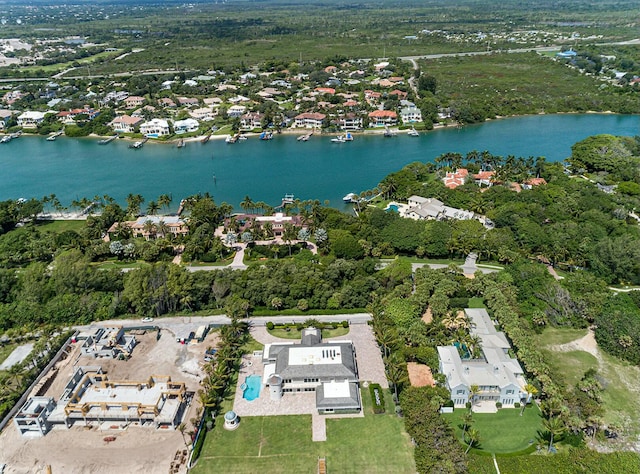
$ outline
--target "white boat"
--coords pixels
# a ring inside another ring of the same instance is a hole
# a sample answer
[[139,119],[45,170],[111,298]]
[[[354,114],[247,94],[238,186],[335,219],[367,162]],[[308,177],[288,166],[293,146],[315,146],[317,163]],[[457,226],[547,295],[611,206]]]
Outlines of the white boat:
[[407,135],[414,137],[418,137],[419,136],[419,132],[414,129],[416,128],[412,127],[407,133]]
[[331,142],[336,143],[345,143],[346,141],[345,137],[341,135],[340,135],[336,137],[331,139]]
[[237,139],[241,141],[247,140],[248,138],[247,136],[243,135],[238,135]]
[[385,126],[384,137],[392,137],[396,136],[396,132],[391,130],[388,126]]
[[359,197],[357,194],[353,193],[349,193],[343,197],[343,201],[346,203],[354,203],[358,201]]
[[236,142],[237,140],[238,139],[231,135],[228,135],[225,140],[226,143],[231,144]]
[[3,144],[10,142],[12,138],[11,137],[10,135],[5,135],[1,140],[0,138],[0,143]]

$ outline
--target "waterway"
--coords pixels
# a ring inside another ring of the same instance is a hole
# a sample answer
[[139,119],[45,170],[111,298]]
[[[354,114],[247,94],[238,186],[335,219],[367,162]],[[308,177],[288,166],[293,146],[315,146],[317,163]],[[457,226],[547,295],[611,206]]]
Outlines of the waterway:
[[163,194],[172,194],[175,208],[181,198],[198,193],[210,192],[217,202],[228,202],[237,208],[246,194],[254,200],[277,205],[285,193],[294,194],[297,198],[327,200],[335,207],[343,208],[341,199],[345,194],[373,188],[388,174],[414,161],[428,162],[444,152],[489,151],[495,155],[543,156],[549,161],[560,161],[570,156],[572,144],[591,135],[603,133],[632,136],[640,134],[640,117],[608,114],[587,114],[583,115],[544,115],[502,119],[460,129],[446,128],[410,137],[401,132],[395,138],[356,135],[353,142],[333,144],[328,136],[313,135],[307,142],[298,142],[295,135],[279,135],[269,142],[253,138],[228,145],[222,140],[212,140],[207,143],[190,143],[182,149],[149,141],[141,150],[128,149],[128,143],[121,139],[100,147],[94,139],[77,139],[61,137],[51,143],[40,137],[22,137],[0,146],[0,200],[55,194],[65,206],[73,200],[108,194],[124,205],[128,193],[142,194],[148,202]]

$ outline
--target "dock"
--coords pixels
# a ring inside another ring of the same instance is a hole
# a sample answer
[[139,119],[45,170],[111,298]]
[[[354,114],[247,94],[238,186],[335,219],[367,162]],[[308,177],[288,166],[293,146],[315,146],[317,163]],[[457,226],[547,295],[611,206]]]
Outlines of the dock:
[[297,139],[297,141],[301,141],[305,142],[313,135],[313,131],[312,131],[308,133],[300,136]]
[[105,145],[120,137],[119,136],[117,133],[116,135],[109,137],[105,139],[99,140],[98,143],[100,145]]
[[210,139],[212,135],[212,132],[209,132],[201,141],[202,144],[206,144]]
[[60,136],[63,134],[63,131],[60,131],[53,133],[47,137],[46,141],[54,141]]
[[129,145],[129,148],[135,149],[139,149],[143,147],[143,146],[149,139],[148,137],[144,137],[142,140],[134,142],[134,143]]

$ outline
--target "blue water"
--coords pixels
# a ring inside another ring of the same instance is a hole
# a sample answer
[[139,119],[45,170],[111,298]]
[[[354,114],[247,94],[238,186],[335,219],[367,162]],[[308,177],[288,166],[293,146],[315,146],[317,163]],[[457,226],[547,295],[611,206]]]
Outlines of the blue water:
[[398,213],[398,206],[394,204],[390,204],[389,206],[388,204],[387,211],[389,212],[393,212]]
[[563,160],[569,156],[573,144],[591,135],[603,133],[634,136],[640,134],[640,117],[607,114],[531,116],[498,120],[459,129],[447,128],[421,134],[418,138],[401,135],[391,139],[380,136],[354,135],[355,141],[336,147],[327,136],[314,135],[306,142],[298,142],[295,135],[277,135],[271,141],[261,141],[256,137],[230,145],[221,140],[211,140],[207,144],[189,143],[182,149],[149,141],[141,150],[128,149],[128,143],[121,139],[100,147],[94,139],[59,138],[51,143],[40,137],[24,137],[0,145],[0,200],[35,197],[56,194],[63,205],[69,205],[72,200],[108,194],[124,205],[128,193],[142,194],[148,202],[163,194],[172,194],[174,211],[182,198],[197,193],[210,192],[218,203],[225,201],[237,208],[247,194],[255,201],[278,205],[284,193],[293,193],[297,198],[325,200],[337,208],[352,208],[341,201],[344,195],[373,188],[388,174],[414,161],[428,162],[444,152],[489,151],[495,155],[544,156],[549,161]]
[[243,392],[243,398],[249,401],[252,401],[259,398],[261,388],[262,380],[261,376],[257,375],[251,375],[246,377],[245,381],[246,387]]

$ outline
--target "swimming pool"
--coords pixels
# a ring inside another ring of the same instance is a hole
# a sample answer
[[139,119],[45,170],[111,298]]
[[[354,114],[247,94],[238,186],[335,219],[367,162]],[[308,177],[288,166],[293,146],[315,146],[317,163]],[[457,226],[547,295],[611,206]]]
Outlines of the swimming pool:
[[259,398],[261,388],[262,380],[261,376],[257,375],[250,375],[245,378],[245,383],[242,385],[247,385],[243,392],[243,398],[249,401]]
[[393,204],[389,204],[386,210],[388,211],[386,212],[393,212],[398,213],[399,209],[397,205]]

